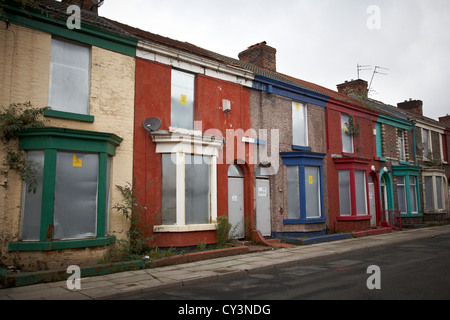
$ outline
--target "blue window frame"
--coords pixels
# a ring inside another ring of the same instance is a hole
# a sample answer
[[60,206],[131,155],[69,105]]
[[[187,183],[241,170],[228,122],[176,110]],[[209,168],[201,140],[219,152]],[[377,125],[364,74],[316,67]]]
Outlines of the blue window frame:
[[326,221],[324,213],[323,178],[323,160],[326,154],[299,151],[289,152],[280,153],[283,163],[287,167],[288,195],[288,218],[283,221],[284,224],[297,224],[322,223]]

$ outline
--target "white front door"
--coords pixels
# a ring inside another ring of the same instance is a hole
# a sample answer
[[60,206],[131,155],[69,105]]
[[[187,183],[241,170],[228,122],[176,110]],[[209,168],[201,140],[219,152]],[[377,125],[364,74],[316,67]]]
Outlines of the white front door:
[[244,228],[245,223],[244,218],[244,179],[242,178],[228,177],[228,216],[229,222],[232,226],[230,232],[230,238],[237,239],[244,238],[245,235]]
[[263,236],[271,236],[271,230],[270,207],[270,185],[268,179],[256,179],[256,228],[260,231]]

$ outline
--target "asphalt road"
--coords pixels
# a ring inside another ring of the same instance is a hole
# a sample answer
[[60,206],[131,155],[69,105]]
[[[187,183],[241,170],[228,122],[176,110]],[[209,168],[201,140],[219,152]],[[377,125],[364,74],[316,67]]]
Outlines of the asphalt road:
[[[236,276],[231,276],[170,289],[150,292],[123,297],[124,300],[170,300],[187,301],[210,300],[246,301],[295,300],[433,300],[450,300],[450,234],[365,249],[342,254],[301,261],[297,263]],[[367,270],[370,266],[378,267],[377,271]],[[367,283],[374,288],[369,289]]]

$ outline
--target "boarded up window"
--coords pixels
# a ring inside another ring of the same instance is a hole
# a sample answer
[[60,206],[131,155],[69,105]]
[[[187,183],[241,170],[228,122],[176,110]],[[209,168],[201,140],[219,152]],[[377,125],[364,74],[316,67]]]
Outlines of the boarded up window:
[[98,176],[99,168],[99,155],[88,153],[58,152],[57,157],[55,189],[54,224],[54,239],[71,239],[92,237],[96,236],[97,212]]
[[350,182],[350,171],[348,170],[339,170],[339,193],[340,211],[340,215],[343,216],[350,216],[351,214],[351,205]]
[[299,184],[299,166],[287,166],[287,199],[288,215],[288,219],[300,219],[300,215]]
[[185,218],[186,224],[209,224],[209,210],[210,202],[209,204],[210,195],[209,180],[210,182],[208,158],[200,155],[186,155],[185,176],[186,181],[185,190],[185,201],[186,205],[185,212]]
[[320,193],[320,174],[319,167],[305,166],[305,191],[306,213],[306,218],[318,218],[321,216]]
[[341,117],[341,126],[342,146],[342,152],[351,153],[355,152],[354,151],[353,142],[353,137],[350,133],[349,122],[349,116],[347,115],[342,114]]
[[89,114],[90,64],[90,48],[85,46],[53,38],[51,44],[50,76],[49,89],[49,106],[54,110],[82,114]]
[[305,105],[297,102],[292,102],[292,127],[293,141],[293,145],[302,146],[308,146],[308,142],[307,119],[307,110]]
[[27,160],[33,163],[35,178],[37,183],[35,192],[28,190],[29,184],[24,182],[23,191],[23,199],[21,227],[21,239],[27,241],[38,241],[40,237],[40,225],[41,217],[42,195],[43,174],[44,164],[44,151],[28,151],[26,155]]
[[195,76],[191,74],[182,72],[177,70],[172,70],[171,101],[171,127],[193,130],[194,116],[194,84]]

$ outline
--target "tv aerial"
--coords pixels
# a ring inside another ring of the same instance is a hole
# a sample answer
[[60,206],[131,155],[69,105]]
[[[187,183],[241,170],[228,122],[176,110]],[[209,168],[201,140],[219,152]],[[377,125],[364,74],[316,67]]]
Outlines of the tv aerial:
[[375,67],[370,83],[368,90],[369,91],[370,91],[372,84],[375,74],[378,74],[387,75],[386,73],[378,72],[378,69],[386,70],[390,70],[389,69],[378,66],[375,66]]
[[360,79],[360,72],[363,71],[367,71],[371,70],[370,65],[361,65],[357,64],[357,77],[358,75],[357,79]]
[[159,127],[160,129],[162,123],[160,119],[157,117],[153,117],[146,119],[143,123],[143,125],[144,129],[150,132],[153,132],[159,130]]

